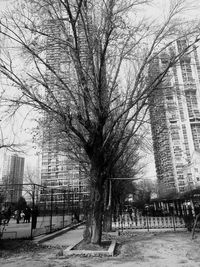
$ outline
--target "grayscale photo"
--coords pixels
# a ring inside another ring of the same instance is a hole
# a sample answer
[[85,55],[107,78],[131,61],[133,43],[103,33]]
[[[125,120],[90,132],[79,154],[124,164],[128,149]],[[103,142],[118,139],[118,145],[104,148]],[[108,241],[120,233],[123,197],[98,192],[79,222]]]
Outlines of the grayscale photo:
[[200,1],[196,0],[0,0],[0,266],[5,267],[200,267]]

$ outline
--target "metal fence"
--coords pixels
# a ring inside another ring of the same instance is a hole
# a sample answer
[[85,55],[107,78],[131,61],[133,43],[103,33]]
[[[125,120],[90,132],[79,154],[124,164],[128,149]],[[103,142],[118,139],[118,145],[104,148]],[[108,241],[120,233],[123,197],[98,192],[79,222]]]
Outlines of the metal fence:
[[77,189],[79,188],[54,189],[35,184],[18,184],[14,185],[0,185],[0,226],[2,234],[2,238],[6,239],[9,238],[32,238],[39,235],[53,232],[66,227],[76,222],[82,221],[84,216],[85,203],[87,203],[87,194]]
[[[63,189],[55,188],[54,189],[35,184],[9,184],[0,186],[0,234],[3,233],[0,237],[5,239],[10,238],[32,238],[39,235],[53,232],[71,225],[75,222],[83,221],[88,207],[88,193],[79,188],[67,188]],[[169,201],[158,201],[147,205],[142,209],[133,206],[119,207],[113,212],[112,221],[112,226],[113,230],[123,231],[127,229],[143,229],[148,231],[156,229],[170,229],[175,231],[180,228],[185,229],[190,229],[196,214],[200,212],[200,197],[195,198]]]
[[112,222],[113,228],[114,230],[118,230],[122,231],[128,229],[137,230],[141,229],[145,229],[148,231],[156,229],[173,229],[174,231],[178,228],[186,228],[185,223],[183,218],[182,217],[172,216],[165,216],[161,217],[157,216],[158,217],[148,216],[149,215],[144,216],[140,214],[136,215],[137,216],[130,217],[130,213],[124,212],[123,215],[119,216],[116,221],[113,218],[113,224]]
[[135,230],[142,229],[148,231],[158,229],[165,229],[177,231],[175,230],[180,229],[187,229],[190,231],[193,225],[196,215],[200,212],[199,203],[198,199],[189,200],[185,199],[180,200],[164,201],[159,201],[146,205],[143,209],[139,209],[136,207],[130,205],[125,207],[116,209],[112,217],[112,228],[119,231],[130,230]]

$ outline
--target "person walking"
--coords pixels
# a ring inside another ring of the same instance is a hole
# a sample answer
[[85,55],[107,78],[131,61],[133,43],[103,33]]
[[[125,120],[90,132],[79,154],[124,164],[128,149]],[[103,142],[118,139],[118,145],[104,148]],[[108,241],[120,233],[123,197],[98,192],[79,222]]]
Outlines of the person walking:
[[16,223],[19,224],[21,217],[21,211],[20,210],[16,210],[15,213]]
[[5,213],[5,220],[6,224],[8,224],[10,220],[12,214],[11,207],[9,207]]

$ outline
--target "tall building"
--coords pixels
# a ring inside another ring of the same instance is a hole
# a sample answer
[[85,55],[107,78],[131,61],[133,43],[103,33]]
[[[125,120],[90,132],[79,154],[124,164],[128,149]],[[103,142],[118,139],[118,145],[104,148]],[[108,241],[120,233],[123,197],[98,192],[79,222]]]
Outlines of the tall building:
[[12,155],[4,153],[3,167],[2,180],[3,184],[6,188],[6,201],[9,202],[14,203],[18,201],[18,200],[22,195],[23,184],[24,170],[24,165],[25,159],[15,154]]
[[[77,164],[73,164],[66,154],[60,151],[59,147],[62,142],[61,138],[59,134],[52,123],[50,116],[47,116],[46,119],[48,126],[44,133],[44,138],[42,154],[42,167],[41,178],[42,184],[54,188],[65,186],[75,182],[74,178],[78,178],[78,168]],[[60,39],[60,23],[55,20],[51,20],[46,22],[46,30],[48,33],[46,53],[46,62],[59,73],[60,73],[62,78],[66,73],[66,77],[70,77],[68,72],[70,68],[70,62],[67,62],[66,53],[62,55],[61,47],[58,40]],[[51,71],[47,69],[47,78],[49,83],[52,84],[51,90],[56,94],[56,97],[62,101],[66,100],[64,95],[60,91],[59,85],[56,85],[57,81],[56,77],[52,73]]]
[[[65,189],[74,192],[74,201],[79,202],[80,193],[81,195],[87,194],[86,180],[80,173],[80,167],[78,163],[72,160],[68,151],[63,151],[63,147],[66,147],[66,142],[61,132],[55,125],[50,115],[46,115],[46,127],[44,134],[44,139],[42,153],[42,159],[41,180],[42,184],[52,189]],[[50,68],[54,69],[59,76],[61,77],[62,81],[69,85],[73,83],[73,78],[75,74],[72,66],[70,56],[67,52],[68,47],[64,46],[61,40],[63,36],[62,26],[59,20],[55,19],[51,19],[46,21],[45,29],[48,35],[46,49],[46,61]],[[62,82],[58,82],[58,77],[52,73],[52,71],[47,68],[46,73],[46,78],[51,86],[52,93],[57,99],[62,107],[67,105],[70,100],[65,88]],[[52,95],[47,95],[48,101],[51,101]],[[57,192],[57,199],[63,199]],[[65,24],[66,30],[70,31]]]
[[[179,193],[183,193],[200,185],[200,166],[198,166],[197,153],[200,149],[200,66],[197,48],[195,46],[192,52],[184,55],[179,61],[168,73],[166,77],[150,98],[150,114],[153,142],[156,170],[158,182],[158,190],[160,198],[169,195]],[[187,45],[186,40],[179,40],[173,48],[171,48],[154,61],[154,71],[158,73],[168,62],[170,53],[177,52],[181,52]]]

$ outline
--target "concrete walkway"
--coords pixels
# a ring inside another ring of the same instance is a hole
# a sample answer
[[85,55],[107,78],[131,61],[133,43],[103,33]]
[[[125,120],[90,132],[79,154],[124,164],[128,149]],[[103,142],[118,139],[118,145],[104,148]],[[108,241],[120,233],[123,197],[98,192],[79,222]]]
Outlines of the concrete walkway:
[[73,229],[64,233],[49,240],[44,242],[42,242],[42,244],[50,246],[70,246],[75,244],[79,242],[83,239],[83,232],[85,228],[85,227],[83,224],[75,229]]

